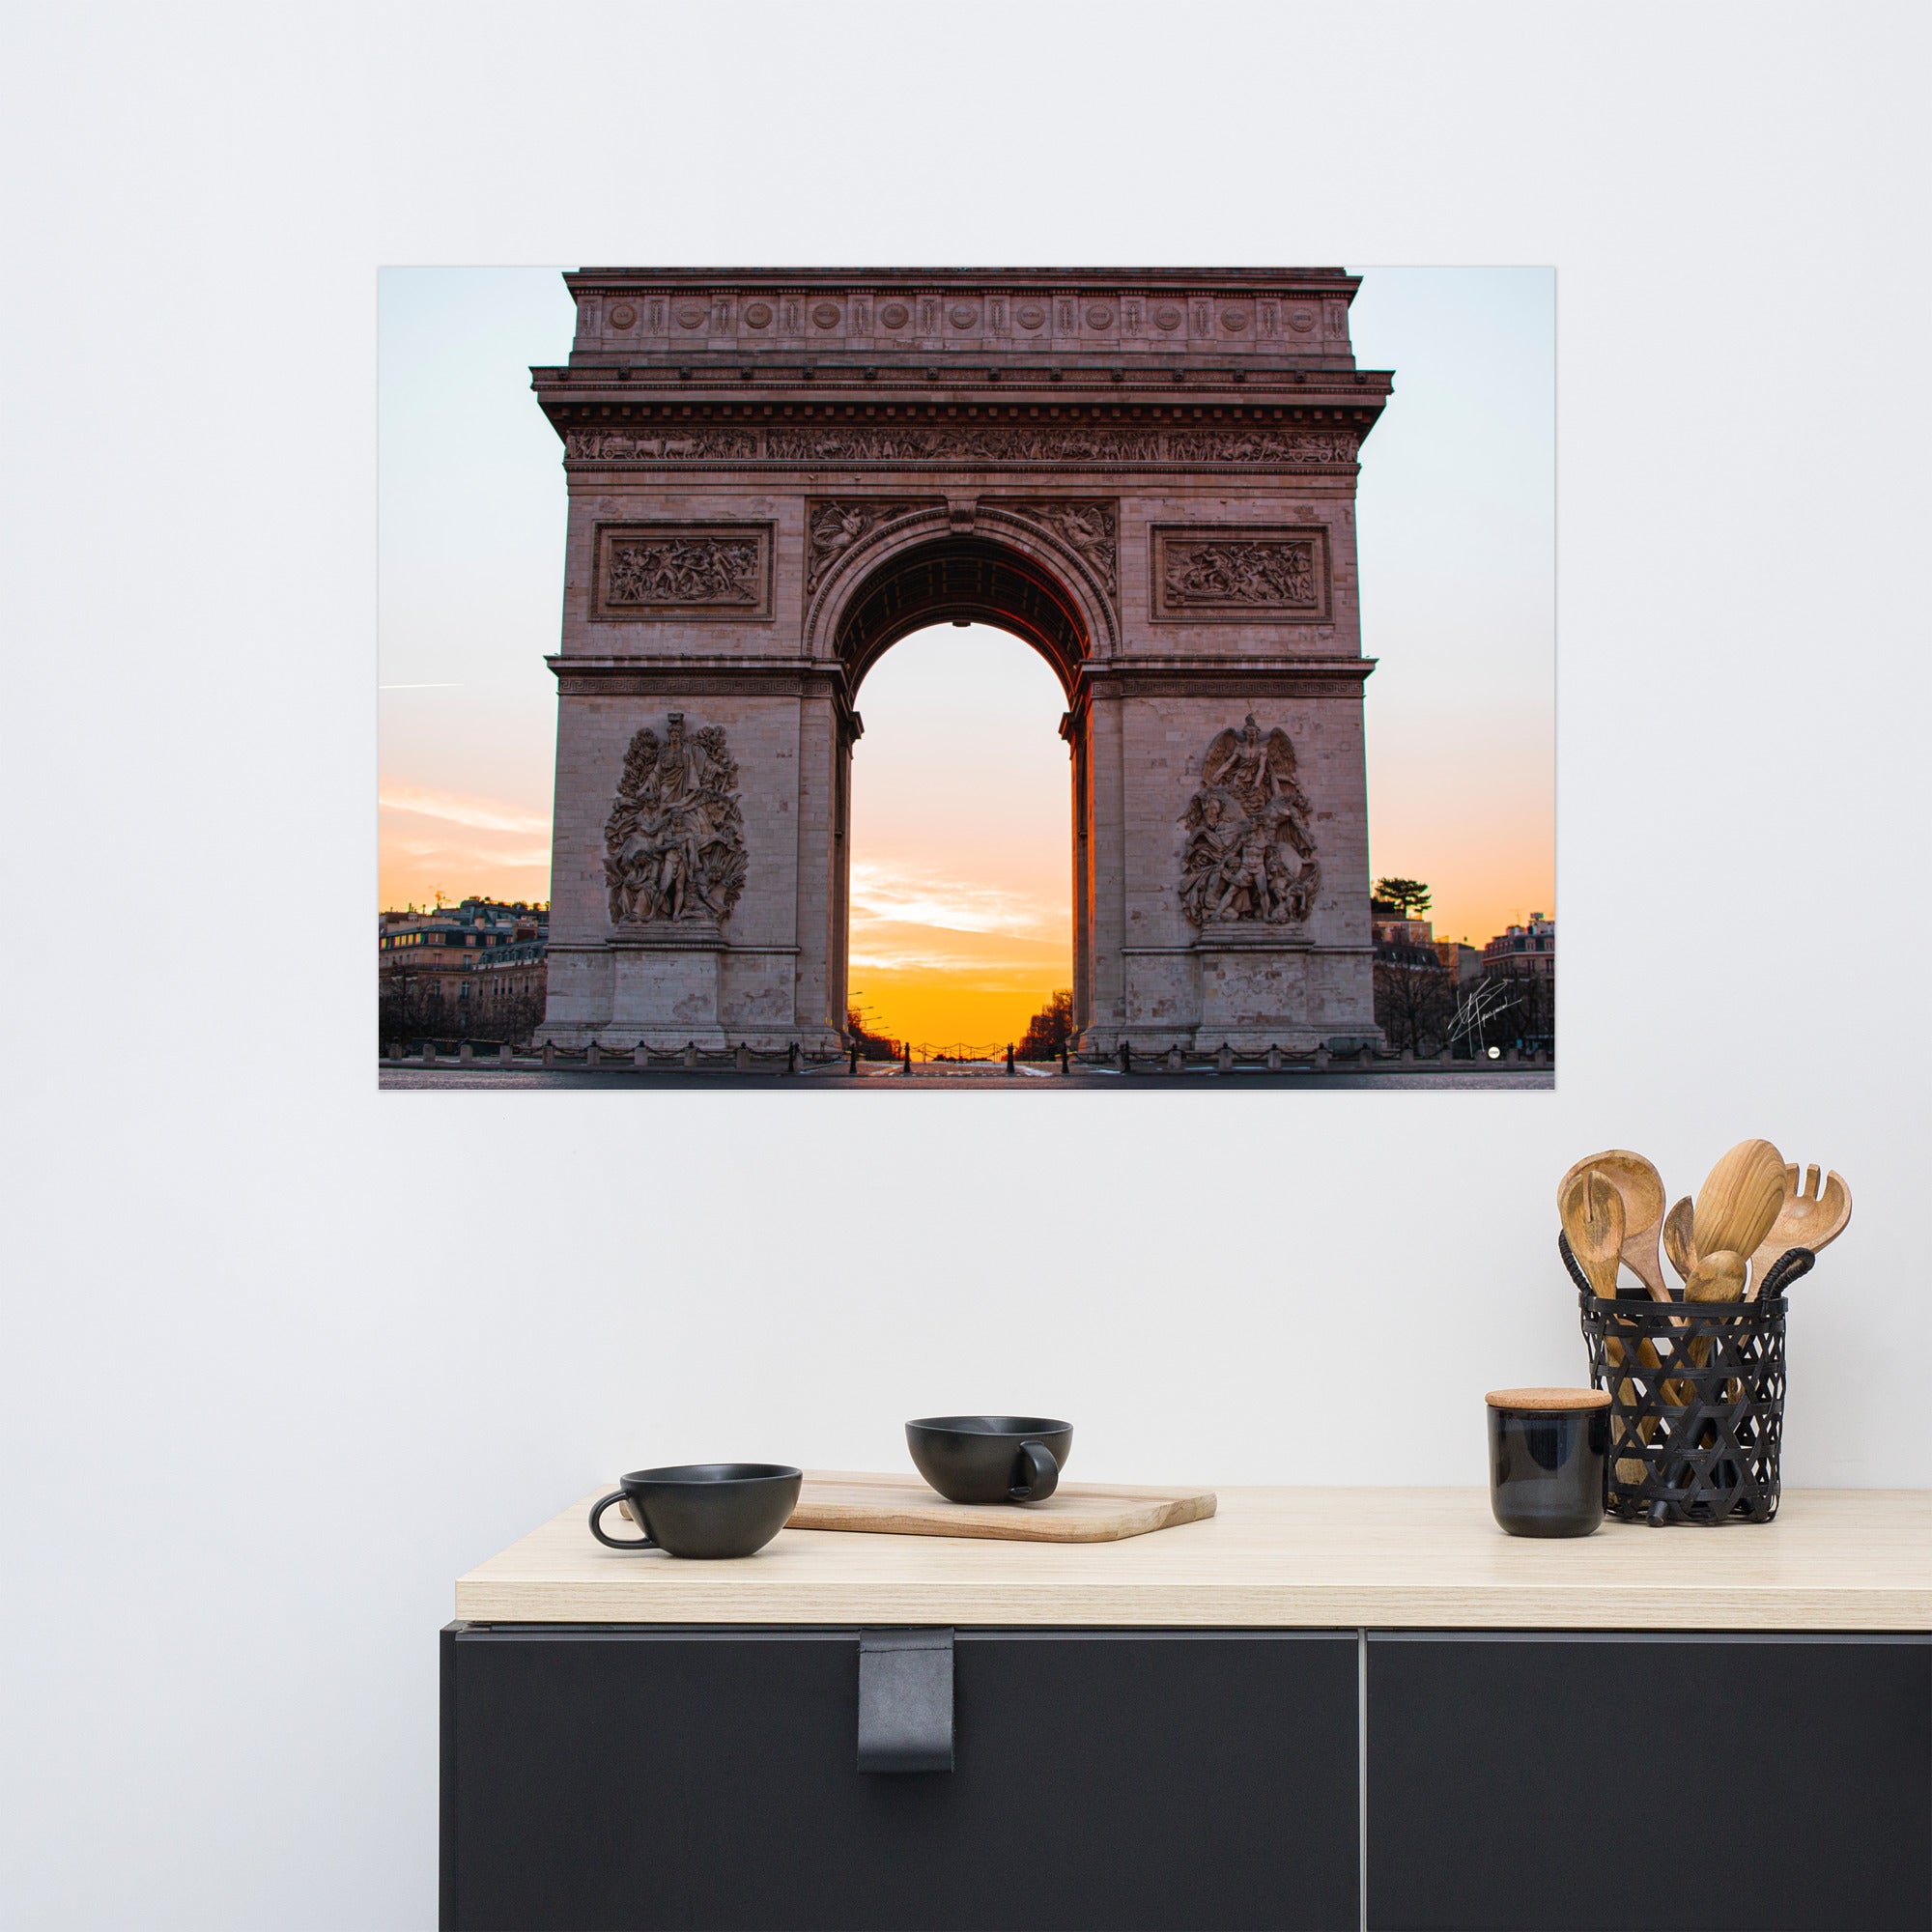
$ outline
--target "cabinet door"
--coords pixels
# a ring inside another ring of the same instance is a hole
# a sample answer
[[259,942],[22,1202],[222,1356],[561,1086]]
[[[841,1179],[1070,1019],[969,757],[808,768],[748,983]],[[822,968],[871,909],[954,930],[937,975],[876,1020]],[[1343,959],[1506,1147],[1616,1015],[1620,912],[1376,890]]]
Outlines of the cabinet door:
[[1932,1644],[1924,1638],[1529,1634],[1492,1636],[1370,1635],[1367,1647],[1368,1923],[1371,1927],[1553,1932],[1811,1932],[1811,1928],[1924,1932],[1932,1922]]
[[465,1629],[443,1634],[443,1926],[461,1932],[612,1932],[612,1928],[1314,1928],[1343,1932],[1358,1924],[1357,1644],[1353,1634],[957,1632],[954,1662],[954,1771],[884,1776],[857,1771],[858,1631]]

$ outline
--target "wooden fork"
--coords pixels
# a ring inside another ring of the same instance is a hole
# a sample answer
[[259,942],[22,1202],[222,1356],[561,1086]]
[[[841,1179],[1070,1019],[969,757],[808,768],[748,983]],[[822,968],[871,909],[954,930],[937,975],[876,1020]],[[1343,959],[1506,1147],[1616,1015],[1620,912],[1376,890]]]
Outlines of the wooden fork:
[[1830,1172],[1821,1184],[1819,1166],[1809,1165],[1801,1185],[1799,1165],[1785,1164],[1785,1193],[1773,1227],[1751,1257],[1750,1281],[1747,1298],[1754,1300],[1771,1266],[1790,1248],[1803,1246],[1815,1252],[1837,1237],[1851,1218],[1852,1199],[1847,1185],[1836,1172]]

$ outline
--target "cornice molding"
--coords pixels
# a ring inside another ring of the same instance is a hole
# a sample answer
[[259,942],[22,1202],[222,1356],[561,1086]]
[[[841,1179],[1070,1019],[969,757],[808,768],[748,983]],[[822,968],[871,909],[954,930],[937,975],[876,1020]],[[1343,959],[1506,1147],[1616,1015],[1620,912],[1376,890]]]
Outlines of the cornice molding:
[[1238,699],[1292,698],[1332,698],[1361,702],[1363,685],[1376,668],[1377,660],[1364,658],[1311,657],[1304,662],[1278,658],[1262,664],[1248,659],[1139,660],[1131,658],[1083,662],[1078,673],[1077,689],[1081,696],[1093,701],[1153,697],[1208,697],[1223,703]]
[[545,661],[556,678],[559,696],[703,696],[839,695],[845,685],[845,668],[841,664],[797,658],[707,656],[684,657],[668,654],[644,654],[593,658],[565,655],[549,656]]
[[571,290],[599,291],[605,288],[726,293],[742,289],[762,293],[916,293],[927,289],[995,293],[1008,285],[1037,295],[1064,289],[1088,293],[1156,288],[1175,297],[1224,287],[1250,297],[1270,288],[1305,290],[1321,295],[1352,294],[1362,278],[1335,266],[1103,267],[878,267],[841,266],[811,270],[743,267],[692,267],[586,265],[563,273]]

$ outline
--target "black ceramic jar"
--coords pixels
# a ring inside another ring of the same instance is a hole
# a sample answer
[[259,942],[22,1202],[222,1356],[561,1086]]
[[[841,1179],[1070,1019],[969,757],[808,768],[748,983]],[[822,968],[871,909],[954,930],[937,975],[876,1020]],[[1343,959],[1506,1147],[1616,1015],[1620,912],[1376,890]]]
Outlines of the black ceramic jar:
[[1548,1538],[1587,1536],[1603,1522],[1605,1509],[1609,1394],[1605,1390],[1567,1388],[1518,1388],[1491,1392],[1487,1397],[1492,1503],[1495,1520],[1513,1535]]

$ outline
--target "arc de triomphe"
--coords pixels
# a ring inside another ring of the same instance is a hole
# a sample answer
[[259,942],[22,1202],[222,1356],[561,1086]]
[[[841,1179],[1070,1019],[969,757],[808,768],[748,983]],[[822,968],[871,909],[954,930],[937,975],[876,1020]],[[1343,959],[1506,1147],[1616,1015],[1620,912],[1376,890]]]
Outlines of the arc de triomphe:
[[1347,320],[1357,280],[1339,270],[684,270],[587,269],[567,275],[578,325],[568,365],[532,371],[537,398],[563,443],[569,510],[562,630],[546,1039],[836,1052],[847,1006],[847,812],[864,676],[883,652],[914,630],[953,619],[1001,626],[1037,650],[1061,679],[1070,757],[1074,1011],[1082,1052],[1306,1048],[1334,1037],[1374,1037],[1360,637],[1354,512],[1358,451],[1390,394],[1390,376],[1355,368]]

